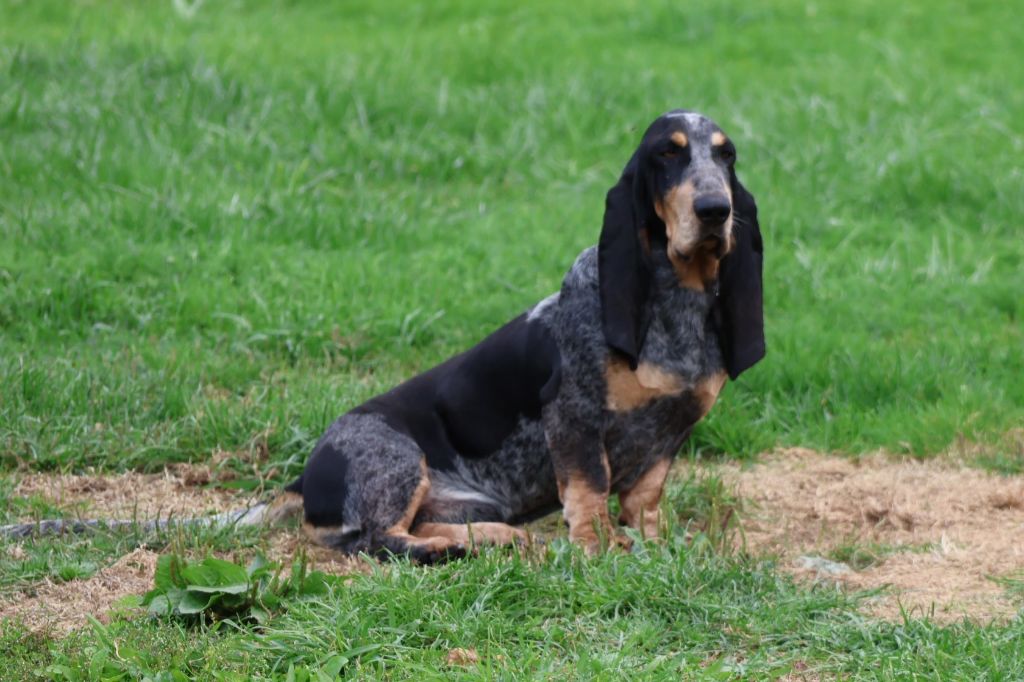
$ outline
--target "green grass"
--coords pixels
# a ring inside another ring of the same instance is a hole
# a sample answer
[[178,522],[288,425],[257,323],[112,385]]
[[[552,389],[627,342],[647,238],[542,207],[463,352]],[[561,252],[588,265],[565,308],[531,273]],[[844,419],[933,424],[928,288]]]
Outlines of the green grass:
[[730,388],[693,440],[695,449],[745,456],[780,442],[857,452],[881,447],[923,455],[942,449],[958,435],[985,441],[1024,420],[1022,306],[1024,182],[1016,169],[1024,95],[1008,85],[1020,68],[1020,31],[1011,6],[856,3],[840,9],[732,4],[593,4],[591,11],[517,3],[516,9],[440,3],[411,8],[379,3],[330,9],[310,3],[205,4],[191,21],[177,16],[170,5],[32,3],[9,4],[0,31],[0,380],[0,456],[7,466],[154,468],[169,460],[202,459],[216,446],[235,450],[265,432],[274,458],[296,468],[328,420],[376,392],[466,346],[554,289],[578,251],[596,241],[604,198],[647,122],[664,109],[683,104],[710,113],[739,142],[741,176],[759,198],[767,242],[766,285],[769,357]]
[[[352,679],[532,678],[536,679],[771,679],[795,670],[856,679],[1016,679],[1024,674],[1024,630],[1020,621],[1004,626],[962,623],[942,628],[922,619],[879,624],[856,614],[850,600],[831,589],[807,590],[777,576],[770,564],[719,556],[701,536],[688,543],[680,533],[668,546],[586,560],[562,541],[553,545],[541,566],[497,550],[429,571],[403,566],[384,567],[374,574],[355,576],[323,597],[294,601],[287,612],[260,628],[240,627],[229,621],[191,628],[176,621],[116,620],[107,627],[96,625],[61,641],[40,640],[13,626],[4,635],[15,665],[38,666],[44,661],[57,679],[91,679],[83,672],[94,666],[108,674],[126,673],[135,678],[173,670],[197,679],[262,679],[340,662],[345,676]],[[464,670],[445,662],[452,648],[473,649],[481,662]]]
[[[170,3],[1,1],[0,18],[0,470],[159,470],[167,463],[232,452],[248,475],[279,481],[299,470],[314,440],[338,413],[465,347],[553,290],[577,253],[597,239],[604,198],[649,120],[681,105],[711,114],[738,143],[740,176],[758,198],[766,244],[767,359],[730,386],[688,445],[692,454],[746,457],[776,445],[931,455],[955,443],[982,443],[979,465],[1012,474],[1024,468],[1019,439],[1006,436],[1024,421],[1024,272],[1022,151],[1024,28],[1014,3],[886,2],[538,2],[208,2],[187,18]],[[496,555],[432,572],[403,567],[357,581],[322,604],[303,602],[267,629],[186,629],[173,623],[119,622],[60,640],[2,631],[13,671],[40,671],[50,664],[120,666],[118,651],[147,651],[135,670],[235,670],[241,676],[323,665],[333,653],[350,659],[345,669],[408,677],[438,666],[449,646],[477,646],[489,666],[465,676],[665,674],[682,669],[691,677],[770,677],[798,664],[864,679],[1020,677],[1021,625],[871,624],[838,595],[794,587],[758,561],[674,545],[648,554],[582,563],[563,551],[538,566]],[[0,551],[3,590],[22,589],[43,578],[84,576],[146,539],[128,534],[33,543],[27,567]],[[683,484],[669,504],[703,518],[710,537],[734,504],[718,481]],[[42,500],[15,500],[4,482],[5,515],[45,514]],[[199,538],[193,547],[225,549],[231,540]]]

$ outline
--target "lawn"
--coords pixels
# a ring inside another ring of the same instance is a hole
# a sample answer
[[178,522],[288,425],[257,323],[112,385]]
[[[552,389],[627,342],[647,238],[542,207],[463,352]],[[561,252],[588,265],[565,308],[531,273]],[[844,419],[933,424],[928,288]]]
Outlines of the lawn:
[[[466,347],[554,290],[578,252],[596,241],[605,197],[651,118],[679,105],[709,114],[736,140],[742,180],[758,199],[764,237],[768,357],[729,388],[683,452],[692,459],[748,458],[776,447],[799,446],[856,456],[879,450],[914,458],[967,456],[972,464],[1014,475],[1024,470],[1017,431],[1024,422],[1024,128],[1024,26],[1016,3],[884,2],[426,2],[4,2],[0,3],[0,475],[0,524],[53,511],[45,501],[14,495],[15,481],[27,472],[157,472],[172,463],[218,461],[237,488],[273,487],[299,471],[315,439],[332,419],[368,397]],[[803,671],[868,679],[1024,677],[1024,624],[934,623],[917,615],[895,624],[864,618],[854,597],[794,583],[765,558],[728,551],[703,532],[687,543],[683,519],[665,546],[588,562],[557,542],[536,562],[497,552],[432,571],[397,565],[359,576],[326,596],[299,601],[264,627],[123,619],[58,637],[7,625],[1,636],[12,670],[99,673],[267,676],[339,665],[344,675],[511,677],[770,677]],[[81,580],[143,542],[160,551],[245,553],[260,545],[259,534],[207,531],[183,535],[128,532],[0,544],[0,593],[30,593],[42,580]],[[443,661],[452,647],[477,648],[481,664],[452,672]]]

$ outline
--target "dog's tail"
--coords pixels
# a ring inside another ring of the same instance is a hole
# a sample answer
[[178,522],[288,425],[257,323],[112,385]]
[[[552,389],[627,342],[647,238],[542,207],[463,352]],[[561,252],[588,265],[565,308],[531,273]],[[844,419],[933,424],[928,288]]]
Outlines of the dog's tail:
[[125,528],[135,528],[144,532],[160,530],[175,526],[214,527],[266,525],[279,523],[302,509],[302,476],[287,486],[276,498],[268,503],[257,503],[242,509],[206,516],[155,519],[143,521],[132,519],[46,519],[28,523],[13,524],[0,526],[0,538],[23,538],[42,535],[69,534],[79,534],[94,530],[115,530]]

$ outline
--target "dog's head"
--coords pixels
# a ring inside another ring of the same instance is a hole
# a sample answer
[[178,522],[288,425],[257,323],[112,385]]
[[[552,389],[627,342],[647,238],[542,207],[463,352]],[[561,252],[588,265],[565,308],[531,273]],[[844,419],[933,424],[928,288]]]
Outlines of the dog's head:
[[717,292],[715,310],[726,368],[733,379],[764,356],[761,274],[763,249],[754,199],[739,182],[735,173],[736,150],[731,140],[713,121],[697,113],[675,109],[652,122],[617,183],[608,193],[599,249],[599,272],[604,334],[609,345],[626,356],[635,366],[644,338],[642,310],[650,290],[652,269],[657,261],[666,259],[674,267],[680,286]]

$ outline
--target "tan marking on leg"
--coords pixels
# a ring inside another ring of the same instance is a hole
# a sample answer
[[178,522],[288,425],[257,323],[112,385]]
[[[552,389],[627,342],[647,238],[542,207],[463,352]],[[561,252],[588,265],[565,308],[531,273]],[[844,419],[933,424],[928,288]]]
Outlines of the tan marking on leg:
[[714,131],[711,136],[711,144],[714,146],[720,146],[725,144],[727,140],[725,134],[719,131]]
[[428,495],[431,486],[426,461],[424,457],[420,461],[420,479],[411,497],[408,505],[402,517],[398,521],[385,531],[386,535],[406,541],[410,549],[416,549],[428,552],[445,552],[459,547],[460,543],[454,539],[440,535],[430,536],[423,534],[414,534],[410,532],[410,528],[423,502]]
[[431,552],[444,552],[459,547],[461,543],[453,538],[442,536],[419,536],[407,533],[387,532],[387,535],[405,540],[411,549],[419,549]]
[[667,372],[650,363],[641,362],[635,371],[631,370],[628,363],[618,358],[613,358],[607,363],[605,373],[607,389],[606,406],[612,411],[628,411],[642,406],[660,397],[678,395],[683,391],[684,386],[679,376]]
[[403,515],[398,521],[385,531],[385,534],[398,536],[407,534],[423,501],[429,492],[431,483],[427,471],[427,467],[425,458],[421,458],[420,463],[420,479],[410,499],[410,501]]
[[[617,536],[610,520],[608,509],[608,491],[596,490],[584,475],[572,472],[564,485],[559,482],[559,494],[563,507],[563,515],[569,526],[569,540],[582,546],[587,554],[592,556],[599,553],[607,546],[626,545],[625,539]],[[610,481],[610,469],[606,455],[602,454],[602,463],[608,475],[605,480]]]
[[671,459],[661,459],[640,476],[631,488],[619,494],[621,510],[620,521],[629,527],[639,530],[644,538],[652,539],[659,537],[659,523],[660,519],[659,504],[662,495],[664,484],[671,466]]
[[520,541],[525,544],[528,540],[528,535],[524,530],[504,523],[496,522],[477,522],[468,524],[436,523],[421,523],[413,529],[413,535],[419,537],[438,536],[447,538],[455,542],[465,544],[479,544],[510,545]]
[[[420,460],[420,479],[411,495],[409,503],[401,518],[383,533],[388,536],[404,540],[407,544],[410,550],[422,550],[428,552],[444,552],[457,548],[461,544],[457,540],[439,535],[431,536],[410,534],[409,529],[420,507],[430,490],[430,482],[425,459]],[[346,526],[314,526],[306,521],[303,526],[304,533],[318,544],[330,547],[336,547],[342,537],[358,528]]]
[[284,491],[275,498],[270,504],[264,517],[264,524],[269,525],[279,523],[301,510],[303,506],[303,498],[301,494],[290,491]]
[[670,138],[673,143],[680,147],[686,147],[688,144],[688,137],[684,132],[680,131],[676,131],[671,134]]

